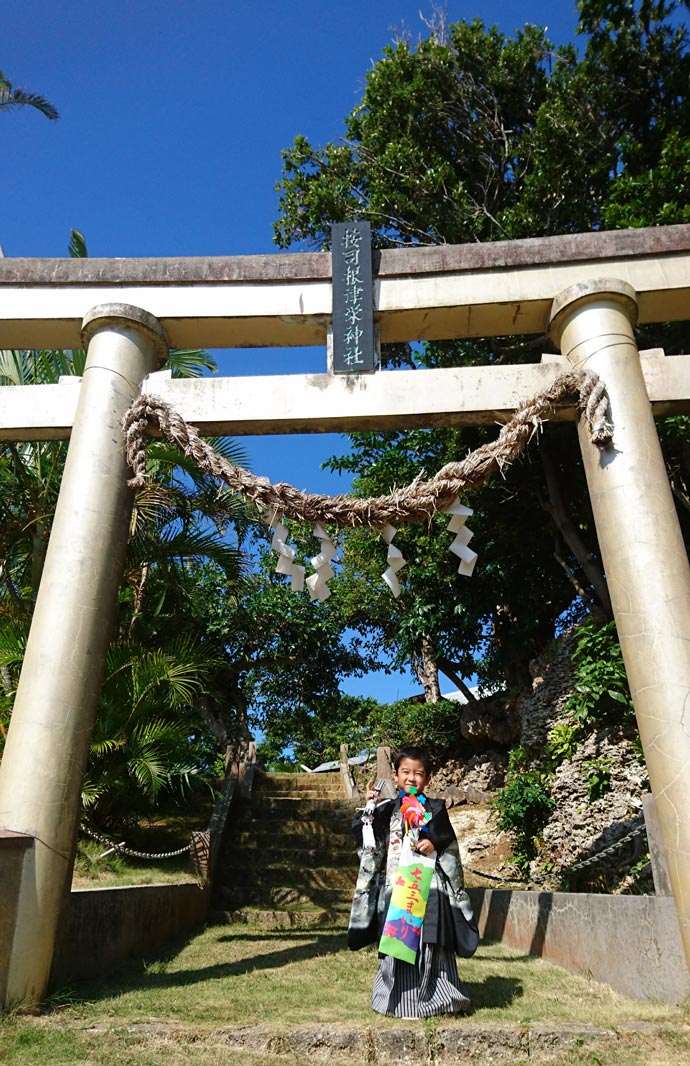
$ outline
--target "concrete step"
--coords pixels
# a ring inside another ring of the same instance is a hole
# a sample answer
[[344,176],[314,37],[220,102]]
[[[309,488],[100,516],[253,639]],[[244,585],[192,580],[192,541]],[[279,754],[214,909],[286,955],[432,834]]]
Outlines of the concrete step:
[[255,864],[234,870],[231,875],[233,883],[241,886],[270,885],[279,885],[283,887],[292,887],[307,891],[314,889],[335,889],[352,893],[356,880],[358,865],[333,867],[298,868],[289,863],[275,863],[258,868]]
[[318,790],[317,789],[295,789],[290,791],[274,790],[263,790],[254,794],[261,800],[268,798],[277,799],[322,800],[335,800],[344,801],[345,797],[341,791],[328,789]]
[[239,802],[233,809],[215,879],[212,909],[215,921],[254,922],[276,928],[295,926],[346,925],[357,876],[358,862],[351,828],[355,806],[343,797],[337,774],[315,786],[312,775],[259,775],[250,797]]
[[341,778],[339,772],[326,772],[318,774],[298,773],[282,773],[256,774],[253,791],[260,791],[267,787],[273,790],[290,790],[304,787],[317,790],[323,787],[330,787],[342,790],[341,785]]
[[244,868],[261,870],[273,864],[312,868],[319,867],[358,867],[358,859],[354,849],[313,848],[306,846],[276,847],[246,847],[231,848],[226,847],[219,861],[218,874],[221,880],[225,875],[232,876],[233,871]]
[[257,849],[265,846],[272,847],[278,846],[286,848],[295,847],[331,847],[340,850],[349,850],[354,853],[354,837],[350,828],[333,827],[312,823],[302,824],[295,822],[279,829],[258,823],[248,823],[243,827],[238,826],[236,831],[229,830],[228,844],[232,846],[250,848],[253,844]]
[[226,885],[215,894],[214,904],[224,909],[233,910],[246,906],[267,908],[306,907],[315,907],[325,909],[350,907],[354,886],[354,882],[348,891],[341,888],[313,888],[309,890],[286,886],[270,886],[266,885],[244,886],[236,884]]
[[303,808],[306,812],[310,809],[316,811],[320,810],[327,811],[348,810],[354,817],[355,807],[342,798],[327,796],[301,797],[288,794],[270,794],[255,793],[247,802],[252,809],[258,806],[273,809],[281,809],[288,810],[292,808],[297,810]]
[[243,825],[254,827],[260,825],[265,825],[273,831],[284,829],[291,831],[300,826],[316,825],[350,831],[355,815],[353,810],[337,802],[291,799],[279,799],[272,797],[260,802],[257,798],[250,804],[232,813],[231,821],[239,827]]
[[291,927],[300,928],[330,927],[335,926],[344,930],[346,928],[349,916],[349,909],[338,908],[333,910],[322,908],[307,907],[301,908],[293,907],[282,909],[276,908],[270,909],[262,908],[241,907],[235,910],[213,909],[209,914],[208,920],[210,924],[245,924],[254,925],[268,929],[274,929]]

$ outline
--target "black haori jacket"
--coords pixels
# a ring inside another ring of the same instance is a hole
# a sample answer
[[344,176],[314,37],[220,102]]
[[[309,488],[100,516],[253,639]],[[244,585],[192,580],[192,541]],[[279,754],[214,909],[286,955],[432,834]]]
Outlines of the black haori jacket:
[[[423,924],[423,943],[439,944],[463,957],[472,957],[478,945],[479,935],[469,899],[465,890],[457,840],[443,800],[425,799],[425,807],[433,814],[424,831],[435,847],[437,854],[436,864]],[[399,850],[396,846],[402,832],[401,802],[400,797],[380,803],[375,810],[373,820],[375,847],[366,849],[362,846],[362,821],[358,816],[352,824],[360,857],[360,864],[348,929],[348,946],[355,950],[380,939],[390,900],[397,867]]]

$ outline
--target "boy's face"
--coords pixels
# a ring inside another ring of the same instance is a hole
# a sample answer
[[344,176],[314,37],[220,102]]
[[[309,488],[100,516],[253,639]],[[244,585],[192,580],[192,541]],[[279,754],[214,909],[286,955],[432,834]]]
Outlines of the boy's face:
[[417,789],[417,794],[423,792],[431,778],[431,774],[427,773],[421,761],[416,759],[404,758],[400,763],[398,770],[393,772],[393,776],[397,786],[409,794],[410,790],[413,786]]

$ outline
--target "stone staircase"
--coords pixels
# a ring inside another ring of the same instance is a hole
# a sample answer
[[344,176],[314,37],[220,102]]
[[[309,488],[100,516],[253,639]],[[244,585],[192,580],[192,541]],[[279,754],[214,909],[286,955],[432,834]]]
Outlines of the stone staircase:
[[351,826],[354,813],[352,803],[344,800],[340,773],[265,774],[256,772],[251,798],[236,800],[227,825],[214,881],[211,920],[219,922],[244,922],[276,928],[290,926],[347,925],[358,865]]

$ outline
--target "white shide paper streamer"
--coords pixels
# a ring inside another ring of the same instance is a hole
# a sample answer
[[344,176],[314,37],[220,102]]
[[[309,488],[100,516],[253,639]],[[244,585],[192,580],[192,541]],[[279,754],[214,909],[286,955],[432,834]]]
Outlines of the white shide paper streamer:
[[406,565],[406,561],[398,548],[391,543],[398,530],[389,523],[382,529],[382,535],[388,546],[387,557],[388,567],[382,576],[383,580],[387,585],[395,598],[400,597],[401,587],[397,575],[400,570]]
[[328,533],[323,526],[317,523],[314,527],[314,536],[320,540],[320,552],[310,560],[316,572],[306,579],[306,586],[312,600],[324,601],[332,594],[326,583],[333,577],[335,572],[330,565],[331,560],[336,556],[337,550]]
[[442,512],[451,515],[448,527],[449,531],[455,534],[455,538],[450,547],[450,551],[460,558],[458,573],[465,576],[471,576],[477,559],[477,554],[468,547],[469,542],[475,534],[466,527],[466,519],[473,514],[473,510],[457,501]]
[[289,535],[289,531],[282,521],[277,519],[277,515],[273,512],[268,523],[270,527],[274,527],[274,532],[271,542],[271,547],[278,555],[278,562],[274,571],[290,577],[292,590],[296,592],[304,591],[305,567],[295,563],[296,549],[292,546],[287,544],[287,539]]

